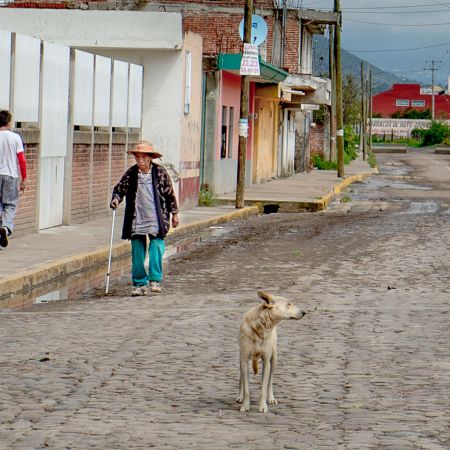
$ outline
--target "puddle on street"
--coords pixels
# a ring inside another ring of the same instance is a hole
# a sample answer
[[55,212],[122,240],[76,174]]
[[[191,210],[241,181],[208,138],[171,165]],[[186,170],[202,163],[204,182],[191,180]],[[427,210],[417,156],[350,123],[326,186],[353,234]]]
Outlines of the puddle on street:
[[415,214],[413,215],[422,214],[433,214],[439,211],[440,207],[438,203],[432,202],[427,202],[411,202],[409,206],[408,210],[404,211],[398,214]]
[[[33,289],[7,297],[0,298],[0,310],[21,310],[35,305],[72,299],[79,299],[89,294],[93,296],[104,294],[106,280],[107,264],[106,264],[67,277],[44,284]],[[212,226],[187,237],[167,241],[164,259],[174,256],[193,249],[200,244],[212,242],[219,239],[234,228],[231,223],[226,226]],[[131,279],[131,257],[123,257],[112,262],[110,280],[114,280],[114,283],[128,283]]]
[[[375,176],[352,184],[337,197],[333,201],[330,206],[335,209],[354,209],[357,203],[372,202],[381,201],[386,199],[386,189],[407,190],[432,190],[431,187],[402,182],[397,175],[400,173],[396,173],[396,177],[381,175]],[[409,214],[414,215],[438,213],[441,208],[441,204],[430,201],[410,201],[390,198],[390,204],[397,203],[397,207],[403,210],[397,214]],[[406,173],[406,170],[402,169],[397,172]],[[410,180],[412,177],[404,177]],[[403,202],[403,208],[399,205]],[[355,201],[354,205],[350,204]],[[386,170],[386,167],[381,168]]]
[[380,171],[380,175],[395,176],[404,176],[408,174],[410,170],[406,167],[404,166],[400,166],[402,167],[390,165],[390,166],[386,165],[379,168]]

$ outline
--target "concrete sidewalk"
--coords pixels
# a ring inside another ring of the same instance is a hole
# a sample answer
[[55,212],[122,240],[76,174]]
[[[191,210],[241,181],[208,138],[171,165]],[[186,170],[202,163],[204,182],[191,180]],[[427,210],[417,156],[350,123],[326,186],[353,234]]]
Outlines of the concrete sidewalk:
[[[338,194],[349,185],[366,177],[378,173],[377,169],[373,169],[360,157],[345,166],[345,175],[344,179],[337,178],[336,171],[331,171],[314,170],[309,173],[300,173],[288,178],[273,180],[245,189],[245,206],[257,206],[262,213],[265,205],[278,205],[278,212],[317,211],[325,209],[329,204],[334,196]],[[217,200],[219,204],[228,205],[234,204],[235,193],[218,196]]]
[[[37,233],[11,239],[8,247],[0,250],[0,299],[9,297],[39,286],[45,283],[66,277],[94,267],[107,264],[111,232],[112,218],[107,217],[81,224],[51,228]],[[223,205],[214,207],[197,207],[180,212],[180,226],[171,232],[168,239],[184,236],[203,228],[256,214],[262,211],[265,204],[279,204],[279,212],[304,210],[317,211],[326,208],[334,196],[350,184],[378,172],[365,162],[358,158],[345,168],[346,176],[342,179],[337,178],[335,171],[321,171],[315,170],[310,173],[302,173],[286,179],[277,180],[247,188],[245,194],[246,207],[238,210],[233,207],[235,194],[223,195],[217,200]],[[122,224],[123,205],[118,210],[116,221],[113,249],[113,259],[130,254],[130,242],[119,240]]]

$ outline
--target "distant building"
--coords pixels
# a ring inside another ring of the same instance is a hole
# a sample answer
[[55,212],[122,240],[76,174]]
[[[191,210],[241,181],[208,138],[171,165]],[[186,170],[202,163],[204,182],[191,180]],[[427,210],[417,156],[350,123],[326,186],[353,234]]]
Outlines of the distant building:
[[[391,89],[380,93],[373,96],[373,111],[374,115],[379,115],[383,118],[391,117],[394,113],[410,109],[421,111],[432,110],[432,94],[431,89],[420,88],[420,84],[393,84]],[[435,118],[439,118],[446,119],[450,118],[450,96],[448,91],[441,90],[437,91],[435,86]]]

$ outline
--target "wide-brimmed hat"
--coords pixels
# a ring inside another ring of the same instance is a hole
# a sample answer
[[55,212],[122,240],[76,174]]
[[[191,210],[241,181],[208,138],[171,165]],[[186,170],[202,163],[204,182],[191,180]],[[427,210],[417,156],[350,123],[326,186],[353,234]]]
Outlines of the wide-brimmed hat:
[[164,155],[156,151],[155,151],[152,143],[148,141],[143,140],[138,142],[137,142],[132,149],[128,151],[129,154],[140,153],[144,153],[148,154],[152,156],[152,158],[160,158]]

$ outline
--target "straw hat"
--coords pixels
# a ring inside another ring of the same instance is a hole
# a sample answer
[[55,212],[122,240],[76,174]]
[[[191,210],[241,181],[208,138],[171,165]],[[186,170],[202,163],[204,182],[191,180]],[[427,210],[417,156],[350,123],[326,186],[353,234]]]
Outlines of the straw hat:
[[137,142],[132,149],[128,151],[129,154],[140,153],[144,153],[148,154],[152,156],[152,158],[160,158],[164,155],[154,150],[153,145],[151,142],[144,140],[140,140],[142,141]]

